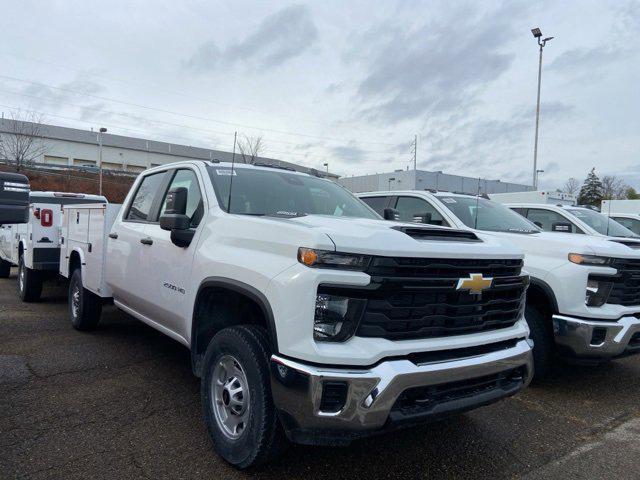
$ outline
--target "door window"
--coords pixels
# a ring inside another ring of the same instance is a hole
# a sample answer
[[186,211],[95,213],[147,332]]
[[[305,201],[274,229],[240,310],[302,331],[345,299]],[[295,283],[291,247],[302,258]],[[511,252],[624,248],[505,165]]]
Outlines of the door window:
[[543,230],[548,232],[552,231],[552,226],[557,223],[567,223],[571,224],[571,233],[575,233],[576,227],[566,218],[562,215],[554,211],[543,209],[532,208],[528,210],[527,219],[539,226]]
[[[199,224],[203,216],[204,209],[201,192],[195,172],[189,169],[182,169],[177,171],[169,186],[168,190],[175,188],[182,187],[186,188],[188,192],[187,199],[186,215],[191,219],[191,227],[196,228]],[[161,215],[166,211],[166,193],[162,203]]]
[[379,196],[377,197],[373,197],[362,198],[360,199],[380,215],[383,216],[388,197],[384,196]]
[[135,221],[152,221],[151,214],[151,210],[155,199],[165,177],[166,172],[156,173],[144,177],[139,187],[134,196],[133,200],[125,218],[126,220]]
[[419,198],[402,196],[398,198],[395,209],[399,211],[399,220],[401,221],[419,223],[423,223],[425,215],[428,217],[430,216],[430,222],[427,217],[427,221],[431,224],[436,225],[448,226],[448,224],[443,218],[441,214],[428,202]]

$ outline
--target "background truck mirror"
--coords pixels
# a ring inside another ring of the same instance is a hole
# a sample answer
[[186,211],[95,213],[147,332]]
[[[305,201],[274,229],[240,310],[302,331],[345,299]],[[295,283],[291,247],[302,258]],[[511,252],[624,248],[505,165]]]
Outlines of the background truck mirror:
[[187,206],[188,190],[184,187],[176,187],[169,190],[167,194],[166,201],[166,205],[165,214],[174,214],[185,215]]
[[432,215],[429,211],[424,213],[418,213],[413,215],[413,222],[418,223],[428,224],[432,224]]
[[383,212],[383,218],[386,220],[398,220],[399,216],[399,211],[395,209],[391,208],[385,208]]
[[190,227],[190,219],[187,215],[181,214],[166,213],[160,216],[160,227],[164,230],[170,231],[177,230],[188,230]]
[[552,224],[552,228],[551,229],[553,232],[557,232],[572,233],[572,224],[567,222],[556,222]]
[[7,224],[28,223],[29,207],[29,182],[26,176],[19,174],[4,172],[0,172],[0,225]]

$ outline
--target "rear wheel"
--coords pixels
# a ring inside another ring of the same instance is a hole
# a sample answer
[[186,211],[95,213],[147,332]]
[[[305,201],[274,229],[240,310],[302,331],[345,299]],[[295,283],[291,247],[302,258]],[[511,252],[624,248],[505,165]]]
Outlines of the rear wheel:
[[27,302],[34,302],[40,299],[42,291],[43,281],[41,273],[27,267],[24,262],[24,257],[22,254],[19,258],[18,273],[18,294],[22,301]]
[[216,452],[235,467],[243,469],[266,463],[278,455],[286,443],[286,439],[276,414],[271,395],[269,365],[270,354],[265,332],[263,328],[251,325],[226,328],[219,332],[210,343],[205,356],[201,392],[205,420]]
[[534,367],[534,379],[541,379],[549,375],[552,369],[555,359],[555,342],[553,332],[547,319],[533,306],[527,305],[525,311],[525,317],[530,330],[530,336],[534,343],[533,353]]
[[101,298],[83,287],[82,280],[81,269],[79,267],[73,271],[69,285],[68,302],[69,314],[72,324],[75,329],[85,331],[94,329],[98,324],[100,320],[102,308],[102,303]]
[[1,259],[0,260],[0,278],[7,278],[10,276],[11,264],[11,263],[5,260]]

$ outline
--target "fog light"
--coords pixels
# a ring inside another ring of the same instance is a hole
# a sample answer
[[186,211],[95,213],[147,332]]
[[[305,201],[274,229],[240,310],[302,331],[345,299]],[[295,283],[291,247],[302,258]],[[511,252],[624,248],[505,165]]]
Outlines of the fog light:
[[355,332],[359,320],[366,304],[366,300],[319,293],[316,298],[314,325],[314,339],[318,341],[341,342],[345,341],[351,337]]
[[614,283],[589,278],[588,281],[586,291],[586,306],[598,307],[603,305],[607,301]]

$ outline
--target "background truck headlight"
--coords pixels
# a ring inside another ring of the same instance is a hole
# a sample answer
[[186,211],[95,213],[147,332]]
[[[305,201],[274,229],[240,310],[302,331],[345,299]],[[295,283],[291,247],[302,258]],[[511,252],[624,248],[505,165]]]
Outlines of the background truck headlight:
[[352,337],[355,332],[367,301],[363,299],[358,299],[322,293],[318,293],[316,299],[314,323],[314,338],[316,341],[335,342],[343,342]]

